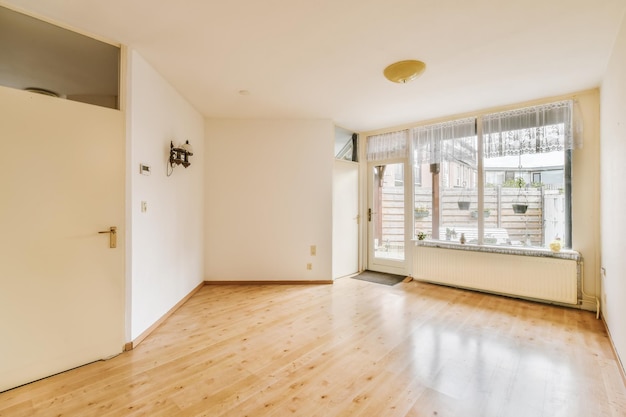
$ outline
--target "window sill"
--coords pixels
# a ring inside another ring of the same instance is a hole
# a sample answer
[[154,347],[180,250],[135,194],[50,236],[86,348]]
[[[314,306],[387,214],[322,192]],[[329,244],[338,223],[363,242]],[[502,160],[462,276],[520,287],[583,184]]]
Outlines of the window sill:
[[581,257],[580,253],[574,250],[564,249],[559,252],[554,252],[548,249],[528,247],[506,246],[483,245],[469,244],[463,244],[452,242],[429,240],[420,240],[412,239],[416,246],[420,246],[456,250],[461,250],[488,253],[496,253],[512,255],[541,257],[565,259],[579,261]]

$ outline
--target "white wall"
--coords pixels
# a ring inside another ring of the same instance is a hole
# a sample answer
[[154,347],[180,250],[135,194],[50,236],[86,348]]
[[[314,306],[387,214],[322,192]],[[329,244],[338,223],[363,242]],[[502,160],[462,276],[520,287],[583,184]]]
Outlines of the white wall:
[[[204,160],[204,121],[202,116],[187,102],[135,51],[129,53],[129,78],[128,133],[130,153],[128,171],[129,191],[129,239],[128,264],[130,292],[130,329],[129,340],[135,339],[203,281]],[[177,166],[170,177],[166,176],[170,140],[176,145],[188,140],[194,148],[191,167],[185,168]],[[139,163],[151,165],[152,172],[150,176],[139,175]],[[141,201],[147,202],[147,212],[141,213]]]
[[601,206],[602,266],[607,270],[602,284],[603,314],[616,349],[622,361],[626,359],[626,327],[623,322],[626,315],[626,258],[623,251],[626,246],[626,218],[625,214],[626,200],[625,180],[626,176],[626,164],[624,160],[626,156],[626,22],[623,20],[601,88],[601,152],[600,157],[601,173]]
[[[205,280],[286,281],[330,280],[332,275],[332,189],[334,126],[331,120],[206,120],[206,163]],[[310,245],[317,245],[317,256],[310,256]],[[306,270],[307,263],[312,263],[314,269]]]

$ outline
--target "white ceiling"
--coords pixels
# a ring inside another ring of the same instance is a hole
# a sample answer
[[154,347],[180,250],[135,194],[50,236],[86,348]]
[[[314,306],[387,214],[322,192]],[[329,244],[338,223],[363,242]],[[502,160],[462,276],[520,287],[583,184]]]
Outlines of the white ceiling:
[[[600,85],[618,29],[626,8],[626,0],[194,0],[162,1],[146,0],[0,0],[2,4],[126,45],[136,50],[207,118],[331,118],[339,125],[353,131],[365,131],[549,96],[570,93]],[[392,83],[383,78],[382,71],[388,64],[405,59],[420,59],[428,64],[425,73],[414,82],[403,85]],[[249,95],[240,94],[241,89],[249,91]]]

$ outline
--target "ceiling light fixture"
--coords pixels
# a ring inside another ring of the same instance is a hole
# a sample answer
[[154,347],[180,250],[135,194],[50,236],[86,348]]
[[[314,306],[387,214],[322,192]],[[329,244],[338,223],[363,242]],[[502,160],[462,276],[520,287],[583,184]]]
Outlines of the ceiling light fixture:
[[384,71],[385,77],[389,80],[396,83],[406,83],[415,79],[423,73],[426,67],[425,62],[414,60],[404,60],[392,64],[386,67]]

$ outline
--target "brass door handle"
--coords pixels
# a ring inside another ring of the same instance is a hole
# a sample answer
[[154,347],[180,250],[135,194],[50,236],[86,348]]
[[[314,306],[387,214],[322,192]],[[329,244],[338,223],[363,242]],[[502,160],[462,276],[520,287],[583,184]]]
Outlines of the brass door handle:
[[111,226],[108,230],[104,231],[100,231],[97,233],[102,234],[108,233],[110,238],[110,248],[116,248],[116,244],[117,240],[116,235],[117,237],[117,227],[115,226]]

